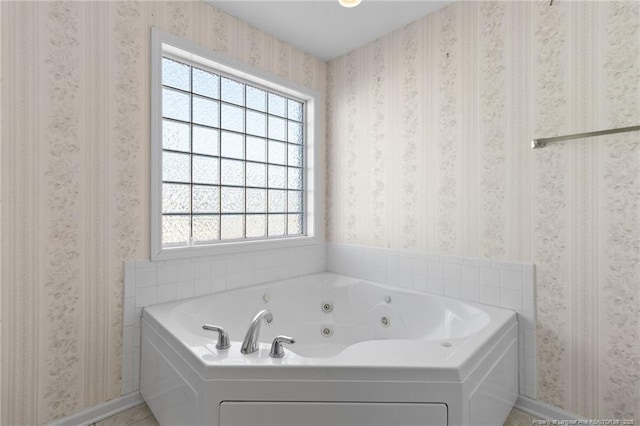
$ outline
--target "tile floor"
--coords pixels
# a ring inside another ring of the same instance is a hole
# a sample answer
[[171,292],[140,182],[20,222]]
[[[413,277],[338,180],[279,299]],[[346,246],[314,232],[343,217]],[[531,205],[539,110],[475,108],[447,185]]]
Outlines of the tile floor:
[[[160,426],[146,404],[142,404],[138,406],[116,415],[96,423],[94,426]],[[533,417],[516,409],[513,409],[503,426],[528,426],[532,425]]]

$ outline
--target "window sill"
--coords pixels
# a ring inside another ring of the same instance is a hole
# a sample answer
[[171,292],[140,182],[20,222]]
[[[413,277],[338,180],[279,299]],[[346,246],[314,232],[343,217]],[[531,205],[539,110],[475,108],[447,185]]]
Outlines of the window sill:
[[199,257],[243,253],[264,250],[273,250],[283,248],[299,247],[319,244],[322,242],[319,237],[311,236],[304,236],[302,237],[292,237],[274,240],[269,240],[237,241],[226,243],[223,242],[214,244],[199,246],[187,247],[165,248],[156,253],[152,253],[151,260],[153,261]]

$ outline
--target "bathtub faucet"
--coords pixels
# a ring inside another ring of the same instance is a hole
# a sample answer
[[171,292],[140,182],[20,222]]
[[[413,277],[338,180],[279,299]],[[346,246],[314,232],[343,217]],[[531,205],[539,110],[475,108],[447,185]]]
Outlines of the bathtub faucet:
[[259,334],[261,323],[263,319],[267,323],[271,323],[273,319],[272,313],[268,309],[263,309],[255,315],[251,323],[243,341],[241,349],[241,353],[245,354],[249,354],[254,352],[258,350]]

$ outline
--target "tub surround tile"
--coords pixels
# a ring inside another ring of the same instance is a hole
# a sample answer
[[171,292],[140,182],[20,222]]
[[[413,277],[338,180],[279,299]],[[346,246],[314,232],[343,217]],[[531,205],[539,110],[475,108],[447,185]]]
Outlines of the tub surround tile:
[[157,303],[163,303],[173,301],[175,301],[177,297],[177,285],[174,280],[171,284],[163,285],[157,287]]
[[462,266],[462,281],[465,283],[475,284],[479,284],[479,268],[474,266]]
[[366,252],[367,256],[364,258],[366,259],[367,257],[371,258],[372,262],[379,268],[384,268],[386,269],[388,267],[387,262],[387,257],[385,253],[383,251],[379,250],[373,250]]
[[[376,269],[379,268],[372,257],[365,256],[363,268],[363,278],[367,280],[377,281],[376,276]],[[385,278],[386,281],[386,275]]]
[[279,268],[275,266],[271,267],[269,267],[264,270],[265,272],[264,277],[265,281],[272,281],[276,279],[279,271]]
[[428,264],[426,260],[422,257],[417,257],[415,258],[414,258],[412,263],[413,269],[413,273],[415,274],[424,275],[428,275]]
[[524,376],[525,374],[524,383],[524,393],[528,394],[537,395],[537,379],[536,381],[537,364],[535,356],[525,356],[525,361]]
[[476,283],[463,282],[461,285],[461,297],[462,299],[477,303],[480,301],[479,292],[479,285]]
[[380,268],[376,267],[374,271],[374,281],[379,282],[385,284],[387,283],[387,269],[385,268]]
[[[524,327],[530,329],[535,330],[536,325],[536,321],[535,304],[528,301],[527,300],[524,305],[523,316],[525,318]],[[525,299],[526,300],[526,296]]]
[[170,284],[175,284],[177,281],[177,265],[166,265],[157,268],[157,285]]
[[441,276],[437,276],[429,275],[427,278],[427,292],[433,294],[442,296],[444,293],[444,278]]
[[[123,374],[127,368],[126,387],[123,381],[123,392],[128,393],[139,389],[140,317],[144,306],[249,286],[311,273],[329,271],[409,289],[512,309],[520,312],[521,330],[520,344],[523,356],[535,357],[535,318],[530,315],[535,313],[534,300],[524,300],[524,286],[532,293],[535,283],[533,266],[478,259],[467,259],[462,257],[434,255],[416,252],[366,248],[365,247],[330,244],[291,249],[264,251],[204,258],[180,259],[180,264],[170,261],[148,262],[126,262],[126,285],[134,289],[134,296],[125,299],[125,320],[123,348]],[[522,379],[521,393],[537,389],[535,383],[526,383],[525,368],[534,368],[535,364],[520,365]],[[175,267],[175,282],[167,282],[171,276]],[[160,280],[160,273],[168,271]],[[138,286],[140,278],[144,286]],[[496,269],[497,265],[507,269]]]
[[537,385],[535,385],[536,380],[533,381],[534,384],[531,384],[531,382],[526,383],[525,385],[524,392],[520,392],[523,394],[526,395],[537,395],[538,391],[537,390]]
[[527,376],[525,380],[528,383],[533,383],[533,379],[535,379],[535,375],[531,375],[535,372],[536,362],[536,361],[535,357],[527,356],[525,352],[525,361],[524,359],[525,367],[525,375]]
[[461,283],[458,281],[444,279],[444,296],[460,299],[461,297]]
[[[278,253],[275,251],[266,251],[265,255],[267,263],[267,267],[277,266],[278,262]],[[229,268],[234,267],[236,263],[235,259],[227,259],[226,261],[227,273],[238,272]]]
[[133,329],[134,333],[134,338],[133,342],[134,348],[134,353],[137,346],[139,348],[141,341],[141,329],[139,326],[135,327],[135,325]]
[[388,269],[387,274],[387,284],[398,286],[399,280],[399,274],[400,272],[396,269]]
[[432,261],[428,261],[428,275],[432,276],[443,277],[444,277],[444,270],[443,265],[440,261],[436,261],[430,260]]
[[525,340],[524,338],[525,348],[525,354],[528,356],[534,357],[535,355],[535,343],[536,339],[535,334],[535,329],[525,328],[524,330],[524,334]]
[[402,271],[412,271],[413,265],[413,258],[409,255],[404,254],[406,255],[400,255],[399,258],[398,265],[398,269]]
[[134,356],[133,351],[132,353],[124,354],[123,356],[123,360],[122,381],[132,381],[133,377],[133,372]]
[[[239,257],[235,257],[226,259],[226,274],[235,274],[241,272],[241,263]],[[270,266],[276,264],[278,259],[275,254],[272,254],[269,259]]]
[[398,280],[397,285],[401,287],[406,289],[410,289],[412,288],[413,276],[410,272],[406,272],[403,270],[397,272],[397,276]]
[[211,261],[201,261],[193,263],[193,275],[194,279],[208,279],[211,275]]
[[[241,270],[252,270],[256,269],[255,262],[255,256],[253,252],[245,254],[240,256],[240,260]],[[299,255],[298,252],[288,251],[288,257],[289,255],[288,263],[293,264],[297,263],[299,259]]]
[[[137,308],[136,306],[134,313],[134,327],[140,327],[140,322],[143,308]],[[139,344],[139,342],[135,342],[133,343]]]
[[147,266],[150,264],[143,264],[146,266],[135,271],[136,280],[135,278],[137,288],[153,286],[157,284],[157,268]]
[[427,292],[428,290],[428,276],[425,274],[415,274],[414,272],[412,279],[413,279],[412,284],[412,289],[422,292]]
[[211,293],[212,291],[212,284],[210,278],[202,278],[198,279],[194,279],[193,286],[194,284],[194,296],[199,296]]
[[353,250],[349,250],[345,251],[343,260],[348,263],[352,265],[355,265],[362,264],[364,258],[364,254],[362,249],[360,248],[354,248]]
[[176,281],[189,281],[193,280],[194,276],[193,269],[193,263],[183,263],[176,266]]
[[134,325],[135,309],[136,309],[135,304],[135,292],[133,297],[125,297],[124,301],[123,310],[123,326],[130,326]]
[[[257,284],[259,279],[258,276],[257,271],[248,270],[244,270],[240,273],[239,284],[240,287],[244,287],[252,285]],[[296,271],[297,269],[295,265],[291,265],[286,268],[290,270],[289,271],[288,276],[293,276],[300,275]],[[212,291],[215,292],[215,290]]]
[[194,286],[193,281],[184,281],[176,283],[176,299],[179,300],[189,298],[194,296]]
[[134,328],[136,328],[133,325],[124,327],[123,332],[123,343],[127,348],[131,348],[131,351],[134,346]]
[[156,295],[157,297],[157,289],[154,285],[150,287],[138,288],[136,291],[136,307],[142,307],[153,304],[157,302]]
[[524,395],[535,398],[536,383],[530,383],[531,377],[535,377],[535,371],[525,374],[525,369],[535,368],[535,364],[524,365],[524,356],[535,357],[535,300],[535,265],[511,262],[453,256],[442,256],[419,252],[403,251],[333,243],[326,243],[327,270],[333,272],[363,279],[372,279],[377,282],[460,299],[515,310],[519,316],[519,343],[523,359],[519,366],[521,377],[520,391]]
[[444,276],[445,280],[456,281],[461,281],[461,266],[458,264],[451,264],[445,263],[443,268],[444,270]]
[[400,258],[396,251],[389,251],[389,252],[386,257],[387,257],[387,267],[388,269],[399,270],[400,268]]
[[482,303],[494,306],[501,307],[501,301],[500,288],[496,287],[483,286],[479,286],[479,302]]
[[[139,346],[135,346],[133,353],[133,360],[132,379],[132,383],[134,387],[139,387],[140,377],[140,369],[141,355],[141,351]],[[139,332],[139,327],[138,330]]]
[[479,283],[482,285],[489,286],[500,287],[500,270],[498,269],[486,268],[484,267],[479,269]]
[[[268,265],[267,260],[267,253],[263,252],[257,252],[254,256],[254,268],[258,270],[266,269]],[[214,276],[219,275],[224,275],[225,271],[225,264],[222,260],[217,260],[213,262],[212,261],[213,273]]]
[[502,288],[501,291],[501,306],[505,308],[510,309],[517,311],[522,311],[523,307],[523,296],[521,291],[517,291]]
[[[358,263],[347,262],[347,271],[348,275],[355,276],[364,276],[364,263],[361,259]],[[397,277],[399,285],[406,286],[407,276],[400,277],[400,269]],[[409,285],[411,281],[409,277]]]
[[521,292],[523,291],[523,287],[522,283],[523,277],[523,273],[519,271],[507,270],[503,270],[499,273],[501,274],[500,281],[500,285],[502,289],[506,289]]
[[534,272],[532,271],[528,272],[524,270],[523,277],[523,283],[524,301],[535,301],[534,282]]

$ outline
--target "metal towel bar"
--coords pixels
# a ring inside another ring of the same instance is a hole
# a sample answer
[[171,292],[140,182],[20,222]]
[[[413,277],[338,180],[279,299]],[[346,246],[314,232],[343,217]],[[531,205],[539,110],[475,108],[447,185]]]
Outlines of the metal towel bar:
[[638,126],[634,126],[619,128],[596,131],[560,136],[544,138],[533,139],[531,142],[531,148],[534,149],[545,147],[547,143],[568,140],[604,135],[611,134],[635,131],[640,131],[640,125],[636,125]]

